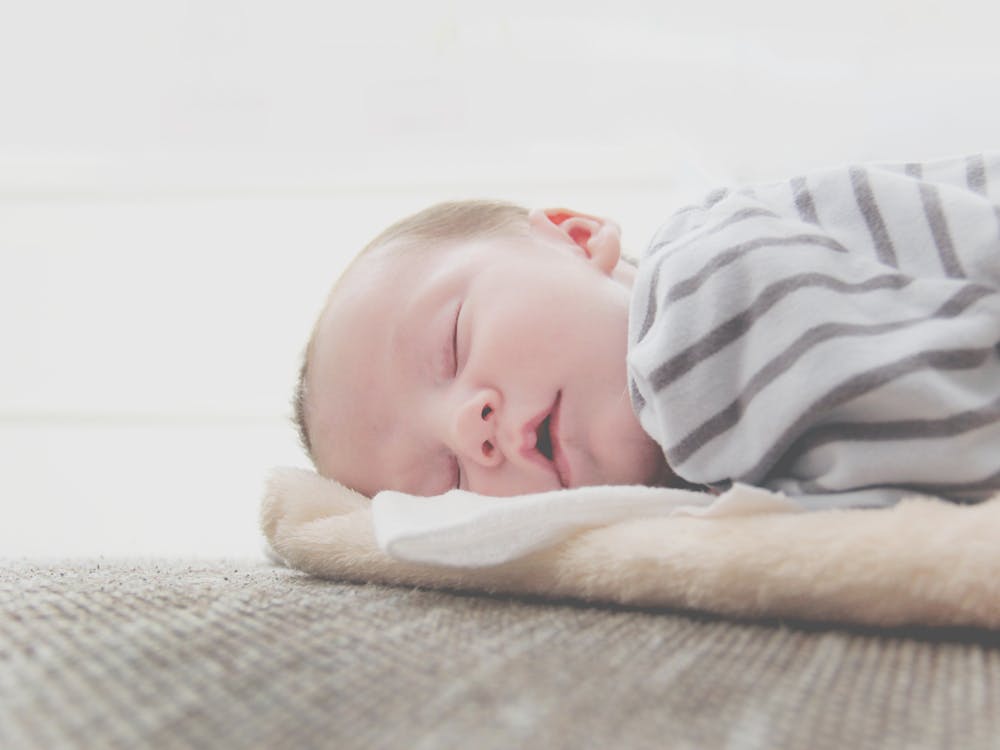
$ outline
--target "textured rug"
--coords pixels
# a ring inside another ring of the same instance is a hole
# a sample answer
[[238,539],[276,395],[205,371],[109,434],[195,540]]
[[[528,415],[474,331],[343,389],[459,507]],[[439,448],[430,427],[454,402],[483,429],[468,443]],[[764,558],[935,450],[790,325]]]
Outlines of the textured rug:
[[408,748],[547,749],[612,748],[964,748],[996,748],[1000,731],[1000,633],[977,630],[872,630],[731,621],[671,612],[331,582],[252,560],[0,560],[0,748]]

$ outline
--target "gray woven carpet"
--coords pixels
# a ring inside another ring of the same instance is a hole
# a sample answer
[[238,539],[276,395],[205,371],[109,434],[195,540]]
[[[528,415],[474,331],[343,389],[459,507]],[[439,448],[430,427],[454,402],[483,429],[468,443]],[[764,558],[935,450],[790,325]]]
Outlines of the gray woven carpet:
[[256,561],[98,560],[0,561],[0,745],[4,748],[462,748],[811,748],[1000,748],[1000,634],[968,631],[880,633],[724,621],[674,613],[625,610],[328,582]]

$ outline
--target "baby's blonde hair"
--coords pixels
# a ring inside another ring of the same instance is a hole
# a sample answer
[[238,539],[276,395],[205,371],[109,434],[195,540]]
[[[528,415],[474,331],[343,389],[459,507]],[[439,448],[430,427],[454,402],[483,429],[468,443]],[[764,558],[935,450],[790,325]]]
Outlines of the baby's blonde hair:
[[[524,207],[502,201],[470,200],[439,203],[400,220],[388,227],[361,250],[334,285],[327,300],[327,306],[339,285],[359,259],[385,248],[390,252],[430,249],[441,243],[468,240],[481,237],[527,233],[529,211]],[[308,427],[306,403],[308,396],[306,384],[310,360],[318,326],[318,319],[305,349],[293,398],[293,421],[298,431],[302,446],[315,464]]]

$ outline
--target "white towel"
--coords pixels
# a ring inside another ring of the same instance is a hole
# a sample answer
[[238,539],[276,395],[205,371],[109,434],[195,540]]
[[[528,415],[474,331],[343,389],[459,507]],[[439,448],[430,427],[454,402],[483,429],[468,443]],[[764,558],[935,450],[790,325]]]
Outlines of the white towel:
[[695,491],[637,486],[593,486],[500,498],[457,490],[433,497],[422,497],[391,491],[378,492],[371,505],[376,541],[383,551],[398,560],[461,567],[483,567],[504,563],[556,544],[581,531],[629,519],[681,515],[711,517],[800,510],[800,506],[785,496],[739,483],[720,496]]

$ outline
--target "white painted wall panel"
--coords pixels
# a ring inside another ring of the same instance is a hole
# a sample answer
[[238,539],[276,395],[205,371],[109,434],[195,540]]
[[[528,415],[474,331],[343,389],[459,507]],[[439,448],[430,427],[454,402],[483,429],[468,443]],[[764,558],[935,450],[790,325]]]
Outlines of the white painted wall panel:
[[176,555],[211,557],[226,556],[253,556],[260,553],[262,540],[257,528],[258,504],[268,466],[298,463],[295,445],[286,439],[285,425],[266,420],[210,420],[181,423],[64,423],[40,421],[28,424],[0,423],[0,503],[5,515],[0,531],[0,556],[143,556]]
[[[7,264],[0,281],[0,336],[6,351],[6,365],[0,369],[0,417],[126,415],[152,418],[217,415],[280,416],[286,414],[301,351],[327,291],[350,257],[387,223],[432,201],[454,196],[448,191],[430,189],[330,196],[184,197],[135,199],[9,200],[0,204]],[[617,189],[559,186],[500,195],[530,204],[568,204],[617,217],[626,226],[625,241],[638,252],[676,197],[670,186]]]

